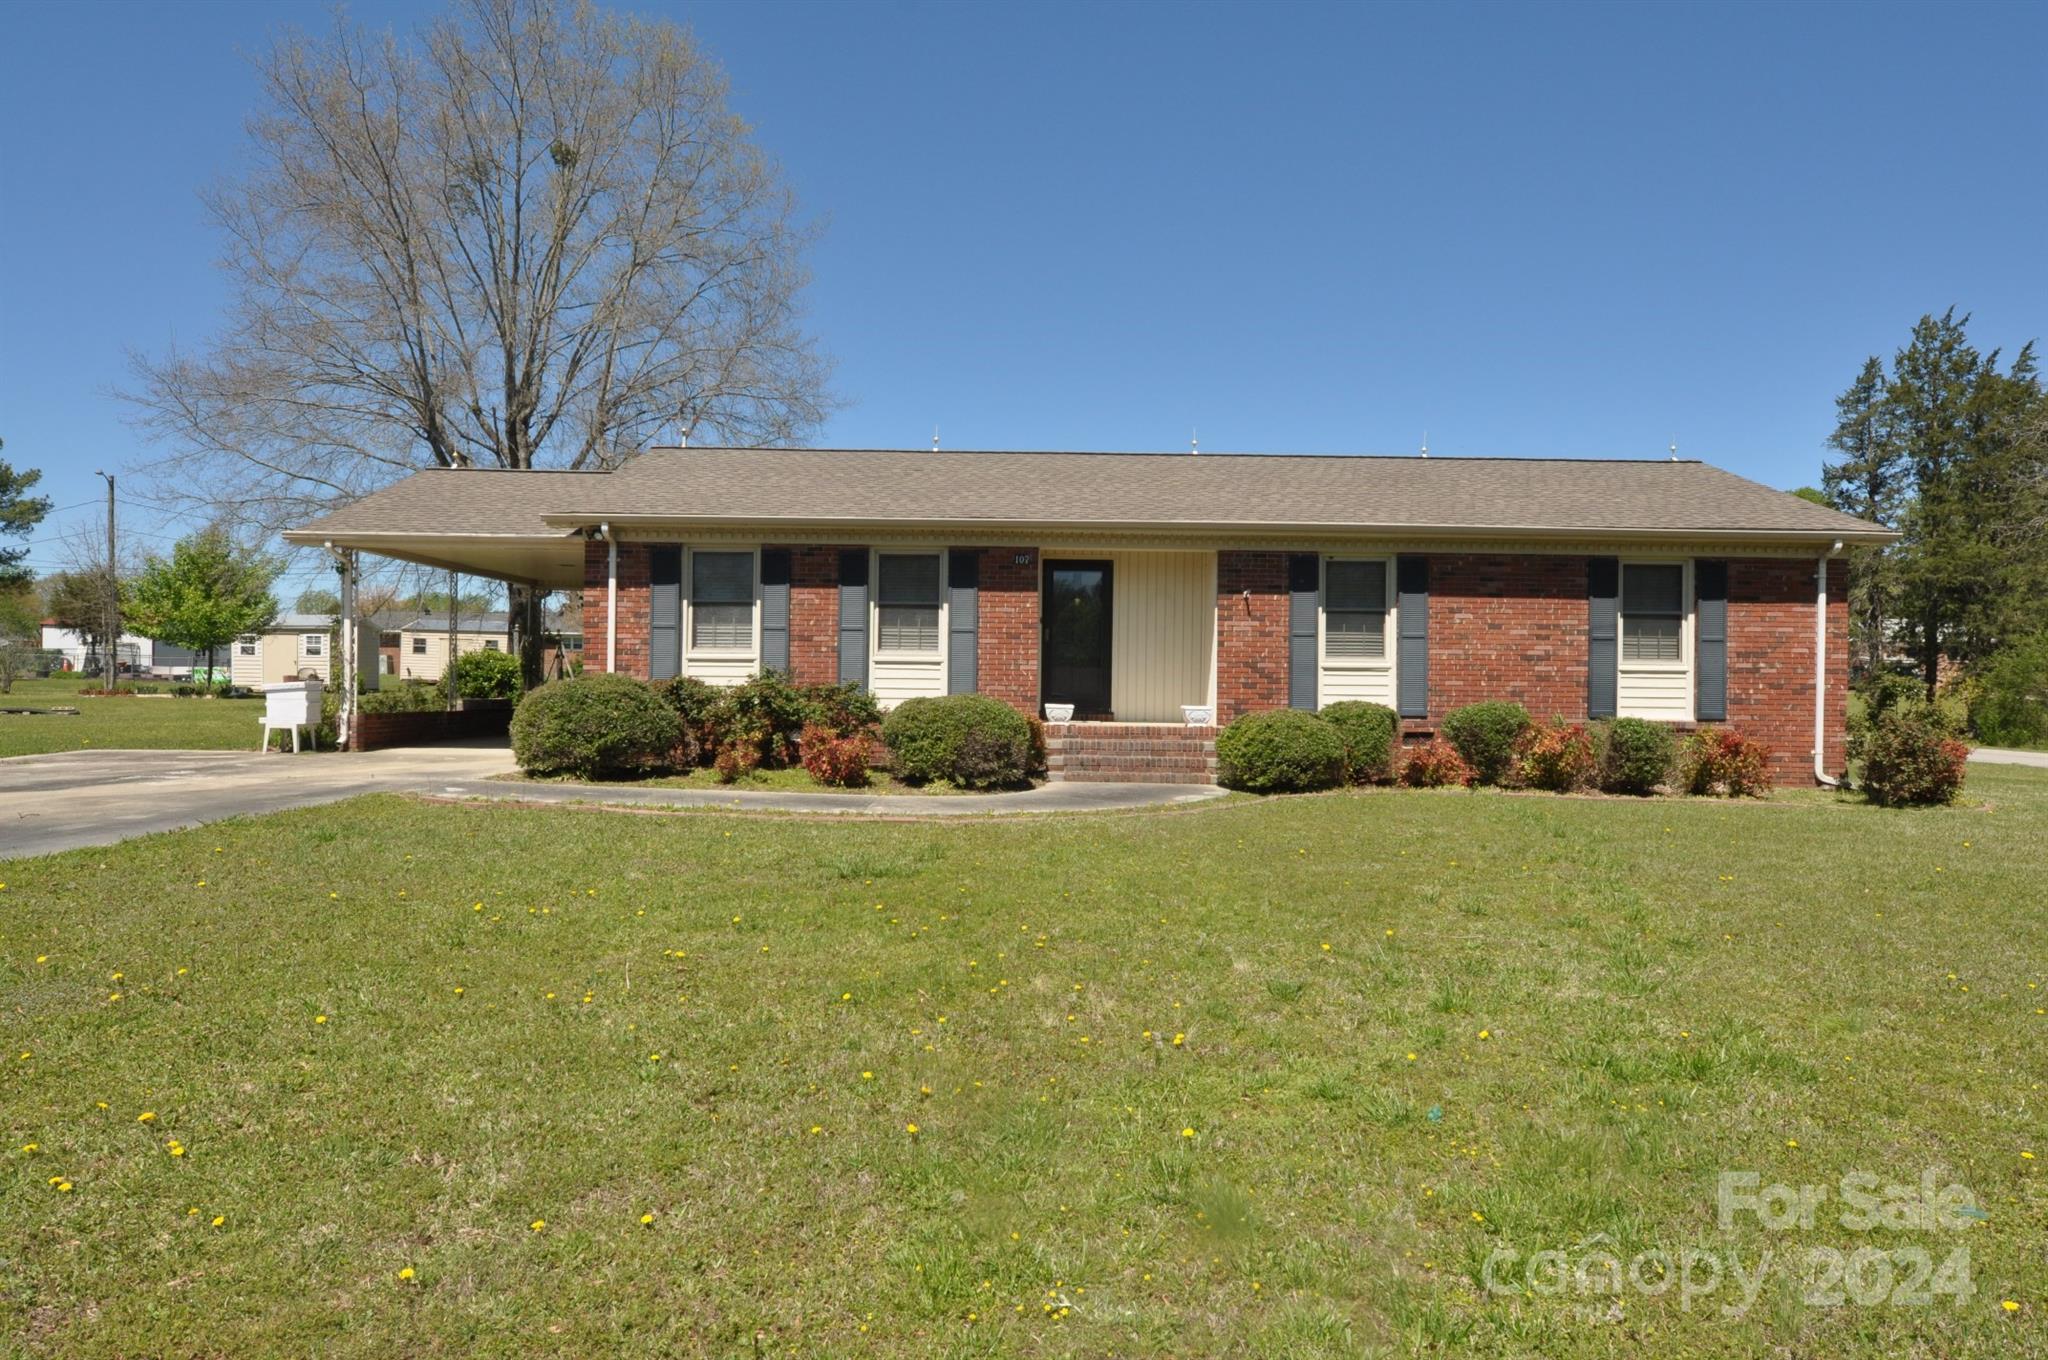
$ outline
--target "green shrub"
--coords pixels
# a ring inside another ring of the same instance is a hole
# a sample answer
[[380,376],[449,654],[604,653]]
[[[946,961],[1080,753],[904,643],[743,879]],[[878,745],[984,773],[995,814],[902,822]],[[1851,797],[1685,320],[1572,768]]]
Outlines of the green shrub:
[[1568,792],[1588,785],[1594,776],[1597,760],[1593,742],[1583,725],[1553,721],[1549,723],[1535,723],[1523,733],[1516,746],[1516,768],[1521,782],[1530,787],[1553,792]]
[[1519,703],[1492,701],[1467,706],[1450,712],[1443,721],[1442,734],[1470,766],[1481,783],[1498,784],[1514,771],[1515,743],[1531,725],[1530,715]]
[[1968,711],[1970,727],[1982,742],[1996,746],[2037,746],[2048,744],[2048,630],[2003,647],[1985,668],[1974,687]]
[[619,674],[588,674],[549,683],[527,693],[515,710],[511,724],[512,750],[521,768],[531,774],[603,777],[636,774],[662,767],[682,741],[681,725],[673,710],[644,682]]
[[1973,705],[1961,694],[1946,690],[1929,700],[1925,683],[1917,669],[1893,665],[1864,676],[1855,686],[1846,716],[1847,755],[1852,762],[1861,762],[1870,735],[1884,718],[1891,714],[1916,715],[1930,722],[1951,736],[1961,736],[1969,727]]
[[1876,722],[1866,747],[1861,786],[1871,800],[1883,806],[1938,805],[1954,802],[1963,785],[1969,748],[1924,713],[1894,710]]
[[1772,784],[1769,768],[1770,750],[1761,743],[1731,729],[1706,726],[1690,734],[1680,746],[1677,763],[1679,785],[1692,795],[1724,794],[1729,797],[1763,797]]
[[677,677],[654,683],[653,690],[678,717],[684,737],[678,747],[677,763],[692,766],[708,763],[719,747],[715,725],[721,694],[717,688],[697,677]]
[[1603,725],[1596,739],[1599,754],[1598,785],[1606,792],[1640,795],[1652,794],[1670,772],[1675,754],[1675,742],[1671,730],[1660,724],[1634,718],[1617,718]]
[[800,698],[808,713],[807,722],[824,728],[834,735],[844,737],[870,734],[879,727],[883,717],[872,694],[855,682],[845,682],[836,685],[812,684],[799,687]]
[[751,748],[759,754],[754,766],[776,769],[796,763],[798,736],[811,715],[804,695],[779,671],[770,670],[754,675],[741,684],[721,690],[710,719],[712,742],[720,752],[729,747]]
[[1455,746],[1442,737],[1437,737],[1424,744],[1405,749],[1399,777],[1402,783],[1412,787],[1427,788],[1450,786],[1454,784],[1469,787],[1477,781],[1477,774]]
[[1024,717],[1007,704],[987,696],[964,694],[910,699],[896,706],[882,720],[882,738],[892,754],[894,773],[912,783],[942,779],[969,788],[1015,785],[1025,781],[1030,755],[1030,731]]
[[455,664],[455,676],[458,695],[462,698],[516,698],[523,690],[523,677],[519,658],[507,652],[487,649],[458,655]]
[[1224,727],[1215,739],[1220,779],[1228,787],[1255,792],[1307,791],[1332,787],[1343,781],[1346,767],[1345,744],[1337,729],[1317,715],[1300,710],[1282,709],[1245,714]]
[[1352,783],[1388,783],[1394,778],[1393,757],[1397,741],[1398,717],[1394,710],[1383,705],[1361,701],[1343,701],[1325,706],[1319,714],[1338,734],[1346,750],[1347,776]]
[[441,711],[447,707],[445,692],[437,685],[408,683],[388,686],[364,693],[360,701],[360,711],[367,713],[387,713]]

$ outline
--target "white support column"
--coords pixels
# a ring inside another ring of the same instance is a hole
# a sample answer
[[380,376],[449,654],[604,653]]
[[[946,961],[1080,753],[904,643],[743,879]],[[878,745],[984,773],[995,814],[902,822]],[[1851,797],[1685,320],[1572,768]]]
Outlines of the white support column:
[[604,523],[600,528],[608,544],[608,566],[606,612],[606,673],[616,672],[616,639],[617,567],[618,555],[617,542],[608,523]]
[[358,704],[359,632],[356,552],[345,549],[336,552],[340,586],[340,617],[339,642],[341,653],[334,668],[340,688],[337,697],[337,747],[348,751],[354,732]]

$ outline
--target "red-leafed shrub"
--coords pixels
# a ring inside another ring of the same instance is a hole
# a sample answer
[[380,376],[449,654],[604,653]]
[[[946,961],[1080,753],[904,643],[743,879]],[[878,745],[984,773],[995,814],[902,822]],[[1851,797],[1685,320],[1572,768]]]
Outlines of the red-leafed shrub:
[[803,728],[799,742],[803,767],[819,782],[830,786],[852,788],[865,787],[869,781],[870,741],[865,735],[837,736],[829,727],[813,722]]
[[1920,715],[1888,713],[1878,723],[1866,745],[1861,786],[1872,801],[1884,806],[1939,805],[1953,802],[1963,786],[1968,747],[1945,732],[1938,723]]
[[1407,748],[1400,772],[1401,782],[1412,787],[1428,788],[1454,785],[1470,786],[1478,780],[1478,774],[1451,743],[1439,736],[1424,745]]
[[1592,740],[1584,725],[1554,722],[1532,724],[1517,740],[1515,748],[1516,768],[1522,782],[1530,787],[1555,792],[1569,792],[1592,782],[1597,762]]
[[1688,792],[1695,795],[1722,794],[1729,797],[1763,797],[1771,788],[1768,747],[1734,730],[1709,726],[1698,729],[1683,741],[1678,760],[1678,783]]
[[713,763],[717,778],[724,783],[733,783],[750,774],[762,765],[762,746],[758,740],[731,741],[719,748]]

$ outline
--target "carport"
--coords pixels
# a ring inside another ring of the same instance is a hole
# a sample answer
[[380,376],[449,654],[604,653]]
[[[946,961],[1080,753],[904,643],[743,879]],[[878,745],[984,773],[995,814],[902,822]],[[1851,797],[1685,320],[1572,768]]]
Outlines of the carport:
[[540,516],[560,507],[565,489],[597,473],[481,468],[434,468],[373,493],[317,521],[281,535],[288,544],[324,549],[334,557],[341,586],[338,740],[345,749],[356,743],[362,729],[356,701],[360,554],[366,553],[450,572],[449,656],[454,657],[457,626],[455,578],[468,574],[506,584],[513,653],[523,656],[538,645],[541,597],[551,590],[580,590],[585,583],[585,536],[579,531],[550,526]]

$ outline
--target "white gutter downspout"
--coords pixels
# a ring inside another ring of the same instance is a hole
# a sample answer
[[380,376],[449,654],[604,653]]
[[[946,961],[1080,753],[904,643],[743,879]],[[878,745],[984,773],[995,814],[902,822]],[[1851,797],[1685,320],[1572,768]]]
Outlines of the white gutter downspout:
[[1843,543],[1837,539],[1821,556],[1817,564],[1816,621],[1815,702],[1813,768],[1816,779],[1823,787],[1840,788],[1842,782],[1827,774],[1824,768],[1826,707],[1826,655],[1828,639],[1828,591],[1827,578],[1829,561],[1842,550]]
[[599,530],[608,543],[608,553],[606,655],[606,673],[613,673],[616,669],[616,640],[617,544],[608,523],[600,523]]

